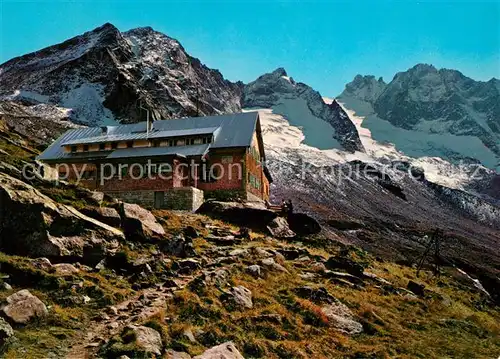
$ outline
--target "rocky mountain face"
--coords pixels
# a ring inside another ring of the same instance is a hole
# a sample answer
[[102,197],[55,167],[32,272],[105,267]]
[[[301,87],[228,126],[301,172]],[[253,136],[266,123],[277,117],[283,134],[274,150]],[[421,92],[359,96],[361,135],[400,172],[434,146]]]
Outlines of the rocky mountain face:
[[[356,76],[353,82],[349,83],[339,98],[346,106],[360,114],[368,117],[363,126],[373,131],[374,138],[394,143],[396,147],[411,155],[424,155],[441,157],[453,161],[479,162],[492,169],[500,165],[500,81],[494,78],[487,82],[475,81],[455,70],[437,69],[431,65],[419,64],[407,71],[398,73],[391,82],[385,84],[382,79],[377,80],[372,76]],[[389,126],[396,128],[391,135]],[[380,120],[389,122],[384,124]]]
[[199,60],[188,55],[179,42],[148,27],[136,29],[122,33],[110,23],[54,46],[10,60],[0,66],[0,96],[4,99],[14,100],[21,99],[35,103],[45,103],[71,109],[69,116],[75,122],[90,125],[120,121],[133,122],[146,119],[145,108],[149,110],[153,119],[215,114],[219,113],[238,112],[240,108],[241,84],[226,81],[219,71],[207,68]]
[[0,101],[0,132],[3,131],[11,133],[16,133],[32,141],[43,148],[49,143],[58,137],[60,134],[69,129],[79,127],[79,126],[70,120],[69,110],[52,105],[44,104],[34,104],[23,101]]
[[306,84],[294,81],[282,67],[270,73],[265,74],[244,87],[242,102],[242,106],[246,108],[259,108],[272,109],[273,113],[285,116],[290,124],[302,127],[305,137],[305,142],[311,142],[314,146],[322,149],[335,148],[343,148],[349,151],[364,151],[356,129],[352,122],[340,106],[334,101],[330,104],[326,104],[319,93]]

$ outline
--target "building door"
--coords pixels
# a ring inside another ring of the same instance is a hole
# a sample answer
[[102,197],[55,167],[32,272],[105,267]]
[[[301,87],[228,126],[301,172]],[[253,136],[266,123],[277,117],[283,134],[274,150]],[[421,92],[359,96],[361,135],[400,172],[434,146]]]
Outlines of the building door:
[[154,193],[154,206],[156,209],[160,209],[164,207],[164,201],[165,193],[162,191],[157,191],[155,192]]

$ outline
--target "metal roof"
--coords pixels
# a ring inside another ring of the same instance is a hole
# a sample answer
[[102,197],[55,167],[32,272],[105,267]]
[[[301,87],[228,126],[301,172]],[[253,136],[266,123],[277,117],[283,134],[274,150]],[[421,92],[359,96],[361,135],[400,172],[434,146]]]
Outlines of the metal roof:
[[190,136],[206,134],[213,134],[219,127],[209,127],[211,128],[190,129],[166,131],[161,131],[153,130],[148,133],[144,132],[138,133],[125,133],[109,135],[104,135],[70,140],[61,144],[63,146],[67,145],[86,144],[91,144],[107,142],[114,142],[134,140],[160,138],[170,138],[184,136]]
[[211,144],[203,144],[201,145],[178,146],[166,147],[152,147],[136,148],[118,149],[114,151],[105,158],[107,159],[130,158],[133,157],[147,157],[164,156],[175,155],[185,157],[191,156],[204,155],[208,150]]
[[239,113],[215,116],[195,117],[170,120],[153,121],[153,129],[168,131],[187,129],[192,129],[208,127],[220,127],[215,139],[211,146],[212,148],[235,147],[247,147],[251,145],[253,133],[255,131],[258,118],[258,112],[247,112],[243,113]]
[[[156,121],[152,123],[152,129],[149,134],[149,138],[166,137],[171,137],[213,133],[214,138],[209,148],[247,147],[251,145],[253,134],[257,127],[258,119],[258,112],[245,112],[225,115],[198,117]],[[118,138],[122,141],[146,138],[146,121],[141,123],[106,127],[107,134],[103,136],[103,128],[98,127],[69,130],[48,147],[37,159],[42,160],[54,160],[76,158],[87,158],[101,157],[98,152],[86,152],[85,155],[66,152],[61,146],[72,144],[92,143],[114,141]],[[187,148],[195,146],[179,146],[171,147],[183,152]],[[142,151],[147,148],[130,148],[130,152]],[[165,149],[170,147],[157,147]]]

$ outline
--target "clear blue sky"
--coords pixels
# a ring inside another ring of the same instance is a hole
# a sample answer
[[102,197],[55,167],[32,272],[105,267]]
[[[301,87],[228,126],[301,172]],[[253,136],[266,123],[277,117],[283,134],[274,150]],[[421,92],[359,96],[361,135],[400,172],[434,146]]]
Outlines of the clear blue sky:
[[191,55],[198,57],[208,66],[219,69],[227,79],[234,80],[251,81],[261,74],[283,66],[291,76],[312,86],[326,96],[337,96],[356,74],[372,74],[390,80],[396,72],[405,70],[419,62],[431,63],[438,67],[454,68],[475,79],[484,80],[500,76],[500,1],[478,2],[411,2],[407,1],[389,2],[363,1],[356,2],[310,1],[251,2],[165,1],[140,2],[126,1],[24,1],[0,0],[0,63],[17,56],[57,43],[110,21],[122,31],[141,26],[150,26],[179,40]]

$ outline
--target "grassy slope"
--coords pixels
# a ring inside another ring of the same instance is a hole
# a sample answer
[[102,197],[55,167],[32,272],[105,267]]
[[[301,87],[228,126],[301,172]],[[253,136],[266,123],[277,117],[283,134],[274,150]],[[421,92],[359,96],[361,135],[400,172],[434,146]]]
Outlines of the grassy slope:
[[[234,340],[246,357],[281,358],[384,358],[388,357],[405,358],[495,358],[500,352],[500,316],[497,309],[484,304],[478,295],[455,281],[452,268],[438,279],[425,272],[419,280],[438,295],[428,299],[417,299],[397,294],[386,293],[372,284],[362,288],[338,285],[320,276],[311,281],[304,280],[298,274],[308,270],[308,264],[287,261],[283,263],[290,273],[272,273],[264,279],[256,279],[245,273],[244,267],[255,259],[237,261],[230,271],[230,284],[247,286],[254,294],[254,309],[242,311],[230,310],[220,299],[222,291],[214,286],[200,291],[184,289],[176,293],[164,312],[145,323],[161,331],[167,347],[199,354],[207,347],[228,340]],[[17,340],[5,354],[5,358],[44,358],[50,353],[63,353],[74,337],[85,335],[88,324],[105,306],[123,299],[131,293],[131,283],[109,271],[93,272],[81,271],[78,275],[63,277],[51,272],[37,269],[25,258],[0,254],[0,273],[10,276],[13,290],[0,292],[0,300],[17,290],[28,288],[48,305],[50,314],[46,320],[15,329]],[[336,297],[349,306],[364,324],[365,333],[351,337],[338,333],[328,326],[328,320],[321,313],[317,304],[297,297],[291,290],[302,285],[324,286]],[[410,279],[415,279],[414,269],[387,262],[378,262],[359,250],[358,255],[370,264],[370,271],[404,288]],[[191,224],[206,234],[203,223],[214,223],[221,226],[229,226],[202,216],[172,213],[160,210],[157,215],[166,219],[161,221],[170,235]],[[33,158],[33,153],[19,137],[7,134],[9,140],[20,141],[20,147],[0,136],[0,148],[10,155],[0,155],[0,160],[15,165],[21,164],[21,160]],[[340,251],[334,243],[322,243],[320,237],[317,241],[304,243],[311,253],[325,258]],[[79,200],[73,191],[47,188],[43,192],[55,199],[69,203]],[[244,245],[276,248],[290,244],[254,234],[254,240]],[[189,342],[182,334],[186,328],[203,331],[196,344]],[[74,304],[68,298],[75,294],[88,296],[93,300],[87,305]],[[136,245],[133,250],[127,249],[127,255],[132,256],[146,253],[154,248]],[[194,241],[197,250],[202,253],[214,246],[201,238]],[[279,314],[280,322],[275,322],[262,314]],[[78,207],[86,204],[77,202]]]

